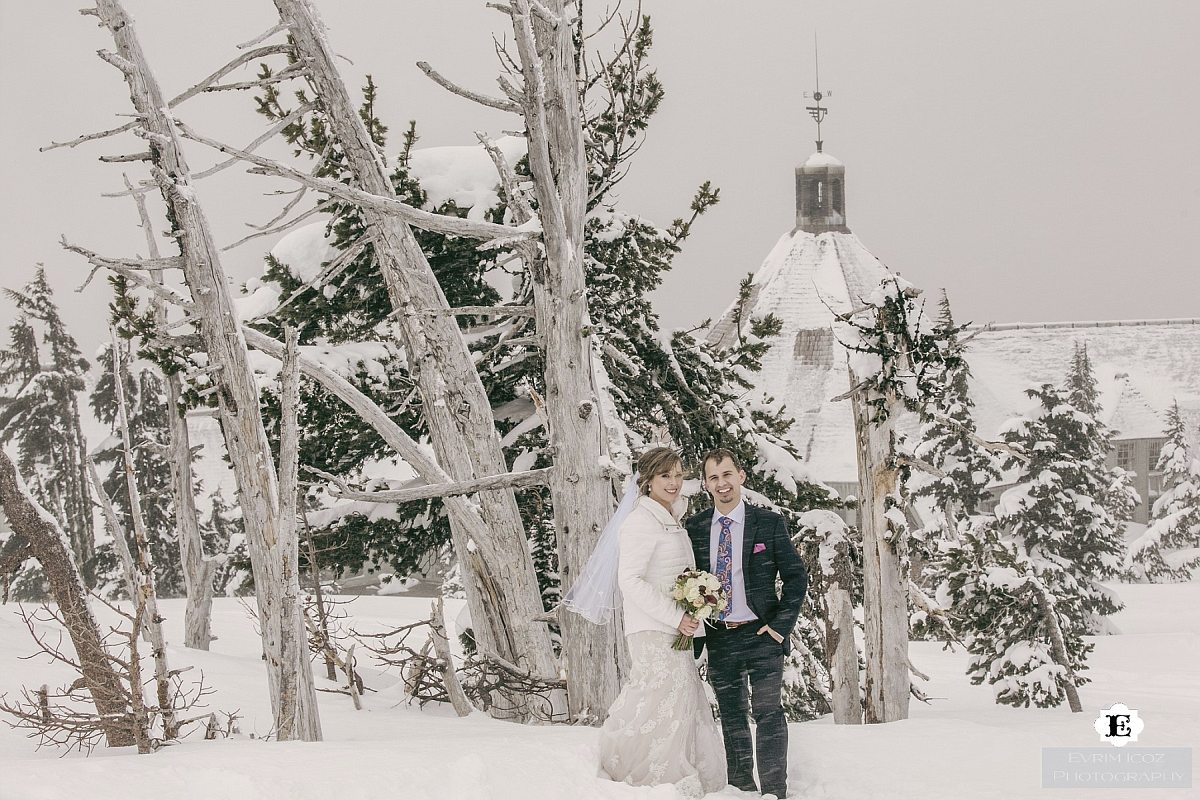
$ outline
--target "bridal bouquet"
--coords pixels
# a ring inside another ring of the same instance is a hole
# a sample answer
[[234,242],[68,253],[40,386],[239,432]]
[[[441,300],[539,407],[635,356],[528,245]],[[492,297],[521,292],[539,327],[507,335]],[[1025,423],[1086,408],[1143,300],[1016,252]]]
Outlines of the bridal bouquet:
[[[718,614],[725,609],[729,601],[719,579],[713,574],[698,570],[689,570],[678,576],[670,594],[685,612],[702,622]],[[692,647],[693,637],[680,633],[672,644],[675,650],[686,650]]]

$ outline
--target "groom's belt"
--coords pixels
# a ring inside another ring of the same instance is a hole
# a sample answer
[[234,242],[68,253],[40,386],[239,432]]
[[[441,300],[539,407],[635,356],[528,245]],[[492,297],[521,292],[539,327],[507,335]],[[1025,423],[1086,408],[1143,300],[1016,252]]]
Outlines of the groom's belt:
[[711,623],[716,627],[731,630],[744,626],[755,624],[759,622],[758,618],[746,621],[724,621],[718,620]]

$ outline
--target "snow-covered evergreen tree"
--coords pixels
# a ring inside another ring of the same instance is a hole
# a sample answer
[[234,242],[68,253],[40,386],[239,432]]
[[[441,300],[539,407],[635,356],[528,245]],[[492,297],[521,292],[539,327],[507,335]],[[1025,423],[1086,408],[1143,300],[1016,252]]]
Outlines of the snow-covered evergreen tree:
[[[252,295],[263,294],[272,302],[251,324],[277,337],[284,325],[296,326],[301,346],[320,346],[343,353],[345,366],[339,371],[382,408],[415,440],[429,441],[424,419],[398,340],[398,332],[362,214],[356,206],[327,197],[325,208],[332,217],[325,227],[328,255],[318,263],[288,263],[269,255],[262,276],[246,284]],[[333,503],[341,510],[324,515],[313,528],[327,569],[373,572],[387,564],[400,576],[418,571],[432,553],[448,548],[450,531],[440,498],[386,509],[362,504]],[[370,489],[396,488],[407,479],[407,469],[390,463],[394,454],[374,429],[313,381],[301,381],[300,462]],[[496,258],[479,253],[472,241],[414,230],[451,306],[494,305],[499,296],[482,278]],[[284,128],[283,134],[297,152],[318,160],[313,172],[320,177],[346,178],[345,158],[320,113],[313,113]],[[427,206],[427,196],[410,170],[409,160],[417,139],[415,123],[409,123],[391,177],[398,198],[416,207]],[[361,113],[380,152],[386,147],[388,129],[374,114],[377,87],[368,75]],[[258,100],[259,112],[276,122],[291,113],[272,86]],[[269,393],[264,396],[264,413],[277,435],[278,400]],[[450,199],[429,210],[465,215]],[[480,336],[475,346],[482,349],[496,341]],[[503,403],[512,399],[512,393],[495,399]]]
[[963,624],[962,629],[971,657],[967,672],[973,684],[987,683],[993,687],[996,702],[1016,706],[1057,706],[1088,679],[1079,674],[1087,669],[1086,658],[1095,646],[1085,640],[1083,596],[1065,561],[1042,543],[1029,548],[1020,535],[1012,535],[1004,526],[986,517],[975,517],[964,526],[959,539],[947,548],[946,565],[947,582],[940,587],[938,601],[950,609]]
[[[20,290],[7,289],[6,294],[16,307],[17,316],[9,327],[10,343],[0,354],[0,446],[16,441],[18,470],[25,478],[34,497],[55,516],[67,534],[86,581],[90,584],[93,578],[86,566],[92,557],[95,539],[91,494],[85,474],[85,445],[80,424],[78,395],[85,387],[85,377],[89,366],[59,312],[43,269],[39,267],[33,280]],[[43,599],[46,589],[36,566],[26,566],[12,583],[12,597],[21,600]]]
[[[996,685],[998,703],[1056,705],[1065,697],[1068,669],[1078,686],[1089,648],[1081,637],[1105,629],[1106,618],[1123,608],[1117,595],[1100,581],[1115,574],[1123,554],[1122,528],[1100,501],[1106,488],[1097,420],[1071,404],[1068,391],[1048,384],[1027,392],[1039,405],[1029,413],[1004,425],[1002,436],[1018,455],[1011,456],[1003,467],[1019,471],[1016,483],[1001,495],[993,521],[977,519],[960,545],[950,546],[938,599],[954,609],[960,633],[974,657],[969,670],[972,680]],[[1056,637],[1065,640],[1066,660],[1048,661]]]
[[1005,426],[1004,440],[1018,445],[1031,456],[1028,464],[1014,459],[1005,466],[1022,470],[1015,486],[1004,492],[996,509],[997,520],[1011,536],[1021,539],[1032,555],[1060,559],[1065,570],[1076,578],[1087,618],[1084,622],[1091,634],[1105,630],[1104,618],[1123,608],[1117,595],[1100,582],[1118,576],[1124,555],[1123,528],[1102,503],[1107,490],[1102,423],[1070,404],[1067,393],[1047,385],[1028,393],[1042,404],[1035,414]]
[[954,321],[947,296],[943,293],[937,327],[945,332],[948,363],[940,382],[943,389],[925,412],[914,455],[943,472],[944,477],[916,470],[909,484],[914,498],[926,498],[935,516],[933,530],[941,530],[977,513],[990,485],[1000,476],[996,457],[978,444],[977,429],[973,416],[974,404],[969,385],[971,375],[964,346],[960,341],[959,330]]
[[[127,321],[140,312],[124,278],[110,278],[115,292],[109,315],[119,334],[118,346],[122,348],[121,362],[124,366],[123,387],[129,413],[135,469],[157,595],[161,597],[175,597],[185,594],[178,543],[175,538],[171,467],[167,460],[168,422],[165,384],[159,370],[144,361],[136,360],[132,351],[133,333]],[[115,432],[95,449],[92,456],[101,469],[106,463],[112,466],[103,479],[104,489],[118,514],[127,533],[133,530],[121,450],[120,425],[113,370],[112,342],[104,345],[96,355],[101,369],[88,400],[95,417]],[[94,571],[100,584],[100,576],[105,576],[113,589],[119,586],[119,561],[110,541],[98,546],[94,561]]]
[[[1094,370],[1085,343],[1076,342],[1071,363],[1065,381],[1068,401],[1076,408],[1097,422],[1089,434],[1090,439],[1073,439],[1064,443],[1082,460],[1087,461],[1096,472],[1096,478],[1105,486],[1098,498],[1122,530],[1131,520],[1140,499],[1133,485],[1132,475],[1120,468],[1107,466],[1104,459],[1112,449],[1114,433],[1101,419],[1102,412]],[[1111,572],[1104,577],[1112,577],[1117,573]],[[1101,456],[1098,461],[1095,457],[1097,451]]]
[[911,609],[912,637],[944,639],[949,633],[938,620],[947,618],[939,614],[932,620],[928,608],[944,611],[932,595],[934,588],[945,580],[945,542],[957,541],[961,527],[978,512],[990,485],[999,478],[998,458],[979,444],[969,384],[971,375],[959,329],[954,321],[947,295],[943,291],[937,327],[946,338],[947,365],[939,381],[941,388],[927,408],[921,410],[922,422],[913,451],[916,457],[943,473],[938,475],[919,469],[912,470],[905,489],[922,509],[924,525],[912,531],[911,555],[915,582],[924,602]]
[[1134,580],[1150,582],[1188,581],[1200,565],[1200,458],[1190,457],[1184,422],[1177,402],[1168,410],[1165,442],[1156,466],[1162,472],[1163,492],[1154,502],[1150,521],[1146,531],[1129,544],[1124,566],[1129,577]]

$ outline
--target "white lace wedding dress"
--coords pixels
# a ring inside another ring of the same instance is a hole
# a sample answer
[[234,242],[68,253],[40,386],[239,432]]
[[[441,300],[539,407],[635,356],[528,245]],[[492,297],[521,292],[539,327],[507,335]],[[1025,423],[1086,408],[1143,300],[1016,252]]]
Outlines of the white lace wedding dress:
[[697,670],[691,646],[683,651],[672,649],[682,611],[668,595],[677,575],[695,566],[689,538],[678,522],[683,508],[670,512],[648,497],[643,497],[621,528],[619,580],[631,663],[629,678],[611,707],[600,734],[600,765],[611,779],[639,786],[674,784],[684,796],[698,798],[709,792],[720,791],[726,784],[726,761],[723,741]]
[[726,762],[722,740],[696,667],[691,649],[682,652],[671,648],[675,635],[654,631],[642,631],[630,635],[627,639],[632,663],[630,678],[611,708],[601,734],[601,765],[612,779],[635,785],[653,785],[673,783],[683,796],[697,798],[722,789],[726,784]]

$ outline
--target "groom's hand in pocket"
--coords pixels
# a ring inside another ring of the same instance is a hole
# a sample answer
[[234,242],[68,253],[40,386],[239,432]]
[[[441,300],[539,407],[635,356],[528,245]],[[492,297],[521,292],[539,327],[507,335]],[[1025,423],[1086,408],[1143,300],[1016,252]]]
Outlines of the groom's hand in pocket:
[[777,643],[782,644],[783,640],[783,637],[767,625],[763,625],[757,632],[757,635],[762,635],[765,633],[771,636]]

